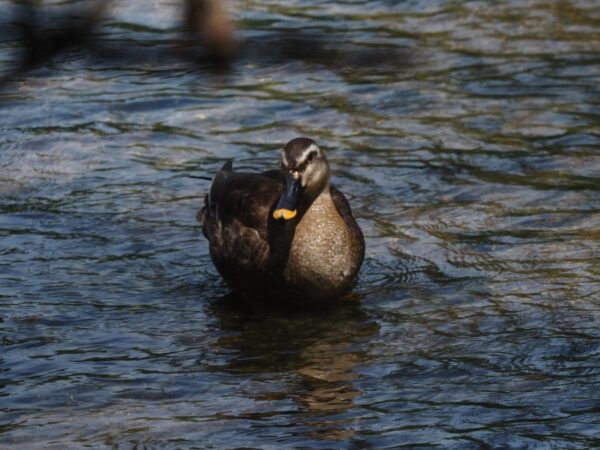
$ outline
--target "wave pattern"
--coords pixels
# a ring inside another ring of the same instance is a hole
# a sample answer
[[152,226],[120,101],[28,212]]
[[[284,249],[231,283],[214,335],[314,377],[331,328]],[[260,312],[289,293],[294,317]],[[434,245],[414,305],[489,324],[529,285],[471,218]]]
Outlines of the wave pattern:
[[[176,2],[117,2],[90,47],[57,55],[50,63],[16,79],[0,91],[0,441],[16,448],[93,446],[316,448],[592,448],[600,445],[597,435],[600,337],[600,92],[598,7],[593,0],[505,2],[255,0],[237,3],[241,53],[229,69],[219,70],[195,61],[191,50],[180,51]],[[313,137],[328,153],[337,186],[347,193],[367,240],[367,255],[355,293],[358,300],[336,311],[319,314],[250,310],[229,295],[213,268],[195,219],[210,176],[228,158],[247,171],[274,166],[281,145],[299,134]],[[0,36],[0,64],[11,63],[19,46],[4,30]],[[67,8],[69,1],[48,7]]]

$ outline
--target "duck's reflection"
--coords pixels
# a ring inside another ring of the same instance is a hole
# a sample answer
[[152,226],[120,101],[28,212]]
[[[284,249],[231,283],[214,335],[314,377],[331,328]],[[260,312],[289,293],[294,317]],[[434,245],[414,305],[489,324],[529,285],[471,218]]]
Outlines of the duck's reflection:
[[[365,343],[378,329],[377,324],[362,311],[357,301],[347,301],[334,310],[301,312],[281,310],[256,310],[245,305],[233,294],[212,305],[211,310],[219,320],[224,336],[217,341],[217,351],[235,355],[222,368],[226,371],[251,374],[286,374],[290,380],[286,392],[272,392],[273,398],[287,398],[293,400],[302,414],[295,416],[307,429],[307,433],[313,438],[341,440],[348,439],[353,433],[345,413],[354,407],[354,399],[362,393],[356,384],[358,367],[366,362],[366,354],[363,349]],[[259,398],[271,397],[263,392]]]

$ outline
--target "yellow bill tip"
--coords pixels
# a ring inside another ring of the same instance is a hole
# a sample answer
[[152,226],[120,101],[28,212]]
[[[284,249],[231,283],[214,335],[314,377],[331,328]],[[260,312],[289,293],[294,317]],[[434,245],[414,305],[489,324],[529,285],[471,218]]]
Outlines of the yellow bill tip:
[[278,209],[273,212],[273,218],[277,220],[281,219],[288,220],[293,219],[296,215],[298,210]]

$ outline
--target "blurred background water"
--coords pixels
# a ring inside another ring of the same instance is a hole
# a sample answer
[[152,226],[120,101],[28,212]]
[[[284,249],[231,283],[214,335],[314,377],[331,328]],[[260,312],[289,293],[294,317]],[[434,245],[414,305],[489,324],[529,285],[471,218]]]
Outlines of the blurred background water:
[[[0,89],[0,447],[13,448],[359,448],[591,448],[600,445],[600,9],[594,0],[544,1],[245,0],[234,3],[242,53],[227,70],[200,64],[178,50],[180,4],[174,0],[116,2],[89,45],[62,53],[35,70],[19,76]],[[238,168],[257,171],[276,166],[280,147],[292,137],[313,137],[328,153],[337,186],[347,193],[367,240],[367,256],[355,291],[359,299],[333,311],[286,313],[250,310],[232,300],[212,265],[195,217],[211,176],[228,157]],[[0,39],[0,62],[7,68],[20,50],[5,24]],[[7,22],[14,3],[0,2],[0,17]],[[66,8],[74,2],[58,2],[51,8]]]

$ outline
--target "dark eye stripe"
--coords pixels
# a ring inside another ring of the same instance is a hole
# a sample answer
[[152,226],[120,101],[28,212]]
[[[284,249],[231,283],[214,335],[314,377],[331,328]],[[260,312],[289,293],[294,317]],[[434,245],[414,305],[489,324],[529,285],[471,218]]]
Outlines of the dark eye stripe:
[[317,153],[316,151],[313,151],[309,153],[306,158],[302,163],[297,166],[296,170],[299,171],[303,171],[312,160],[316,157]]
[[[307,156],[303,162],[296,166],[287,166],[288,170],[296,171],[300,172],[304,171],[309,163],[317,156],[318,152],[316,151],[311,151]],[[283,163],[281,167],[285,167]]]
[[300,171],[298,172],[304,171],[308,163],[308,162],[306,159],[304,162],[297,166],[296,171]]

